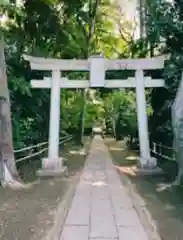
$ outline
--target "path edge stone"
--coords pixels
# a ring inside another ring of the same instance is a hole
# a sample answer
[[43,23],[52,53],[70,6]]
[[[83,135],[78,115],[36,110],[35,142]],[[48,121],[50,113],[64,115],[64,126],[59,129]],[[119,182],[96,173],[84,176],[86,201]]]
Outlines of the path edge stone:
[[[48,232],[41,240],[60,240],[66,218],[68,214],[68,212],[71,206],[73,198],[75,194],[77,186],[80,180],[80,177],[83,172],[84,169],[83,169],[80,171],[74,176],[69,184],[69,188],[66,192],[64,198],[60,203],[57,208],[57,210],[54,219],[54,224],[53,226]],[[88,138],[84,145],[84,148],[86,152],[85,158],[86,160],[89,153],[89,152],[91,140],[92,139]]]
[[42,240],[52,240],[50,239],[56,240],[60,240],[60,236],[63,229],[64,223],[68,213],[70,207],[72,203],[72,200],[75,194],[76,188],[78,184],[80,178],[80,174],[82,173],[78,173],[76,176],[75,175],[71,181],[69,189],[67,190],[63,200],[61,202],[58,206],[57,209],[54,220],[54,224],[50,231],[48,233]]
[[148,237],[149,240],[162,240],[159,233],[154,220],[152,216],[146,207],[147,205],[145,201],[140,195],[136,189],[135,185],[134,187],[129,177],[121,173],[119,169],[116,166],[116,170],[120,177],[122,183],[126,189],[128,193],[130,198],[131,198],[135,209],[138,215],[146,233],[147,233]]

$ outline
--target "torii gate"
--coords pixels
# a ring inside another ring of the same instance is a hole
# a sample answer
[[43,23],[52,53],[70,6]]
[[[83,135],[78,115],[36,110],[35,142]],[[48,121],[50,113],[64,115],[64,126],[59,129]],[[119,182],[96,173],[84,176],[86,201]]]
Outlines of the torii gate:
[[[30,62],[31,69],[36,70],[44,70],[52,72],[52,77],[41,80],[32,80],[31,84],[33,88],[51,88],[50,124],[49,129],[49,135],[48,158],[42,160],[42,169],[37,173],[40,175],[47,175],[52,176],[62,174],[65,169],[63,166],[62,161],[59,157],[59,132],[60,110],[60,88],[90,88],[94,87],[117,88],[136,88],[136,101],[137,107],[138,125],[140,148],[140,153],[139,162],[142,169],[147,167],[152,168],[156,168],[156,159],[151,158],[150,151],[146,107],[145,88],[164,87],[164,79],[151,79],[151,77],[144,77],[144,70],[163,69],[164,67],[165,56],[141,59],[129,59],[109,60],[99,56],[93,56],[87,60],[62,60],[47,58],[34,57],[25,55],[24,59]],[[105,80],[105,70],[135,70],[135,77],[131,77],[124,80]],[[90,80],[71,80],[61,77],[61,71],[73,71],[90,71]]]

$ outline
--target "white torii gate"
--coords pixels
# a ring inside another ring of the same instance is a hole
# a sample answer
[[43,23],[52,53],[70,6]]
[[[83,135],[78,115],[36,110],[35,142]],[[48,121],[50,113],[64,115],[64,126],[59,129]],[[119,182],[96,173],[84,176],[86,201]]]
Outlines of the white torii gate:
[[[41,175],[60,175],[65,169],[62,163],[62,159],[59,158],[59,132],[60,110],[60,88],[90,88],[94,87],[117,88],[136,88],[136,98],[138,122],[140,149],[140,156],[139,161],[141,168],[150,167],[148,168],[156,167],[156,159],[152,158],[151,159],[149,142],[147,116],[146,109],[145,88],[164,87],[164,79],[151,79],[151,77],[144,77],[144,70],[160,69],[164,68],[165,56],[143,59],[131,59],[107,60],[100,56],[94,56],[87,60],[61,60],[55,59],[34,57],[25,55],[24,59],[30,62],[31,69],[36,70],[41,70],[52,71],[52,77],[41,80],[32,80],[31,84],[33,88],[51,88],[51,97],[50,118],[49,135],[48,158],[42,160],[42,168],[38,174]],[[105,70],[135,70],[135,78],[131,77],[126,80],[105,80]],[[90,80],[71,80],[61,77],[61,71],[73,71],[90,71]]]

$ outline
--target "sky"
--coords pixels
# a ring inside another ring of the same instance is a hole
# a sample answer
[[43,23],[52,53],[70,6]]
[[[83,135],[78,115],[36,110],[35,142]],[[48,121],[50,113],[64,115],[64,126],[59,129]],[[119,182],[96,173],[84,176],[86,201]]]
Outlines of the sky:
[[135,38],[139,38],[139,18],[137,8],[138,10],[138,0],[118,0],[122,10],[123,11],[125,15],[128,20],[132,20],[133,22],[134,18],[135,18],[137,22],[137,29],[135,33]]
[[119,0],[119,2],[127,17],[131,19],[133,19],[136,13],[137,4],[137,0]]

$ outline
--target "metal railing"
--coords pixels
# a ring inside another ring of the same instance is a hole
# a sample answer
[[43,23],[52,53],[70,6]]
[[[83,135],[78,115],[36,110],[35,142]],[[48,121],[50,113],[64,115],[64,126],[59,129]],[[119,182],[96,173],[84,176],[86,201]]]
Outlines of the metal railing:
[[164,159],[174,161],[175,159],[173,148],[173,147],[166,146],[160,143],[158,143],[152,142],[151,144],[152,148],[150,149],[152,153],[156,156],[158,156]]
[[[177,160],[175,158],[173,147],[168,146],[161,144],[163,143],[158,143],[152,142],[150,144],[150,150],[152,154],[153,152],[154,156],[159,156],[160,158],[172,161],[173,161]],[[138,142],[137,145],[139,147],[140,147]]]
[[[25,147],[21,149],[14,150],[15,155],[17,153],[22,153],[32,150],[32,151],[37,149],[35,148],[39,148],[44,146],[47,145],[46,147],[42,148],[39,150],[35,152],[31,153],[30,154],[25,156],[25,153],[24,156],[17,159],[16,162],[17,163],[19,163],[26,160],[30,159],[43,153],[48,150],[48,140],[47,142],[43,142],[38,144],[26,147]],[[61,138],[60,139],[59,144],[68,142],[69,141],[74,138],[70,135],[66,136],[65,136]]]

